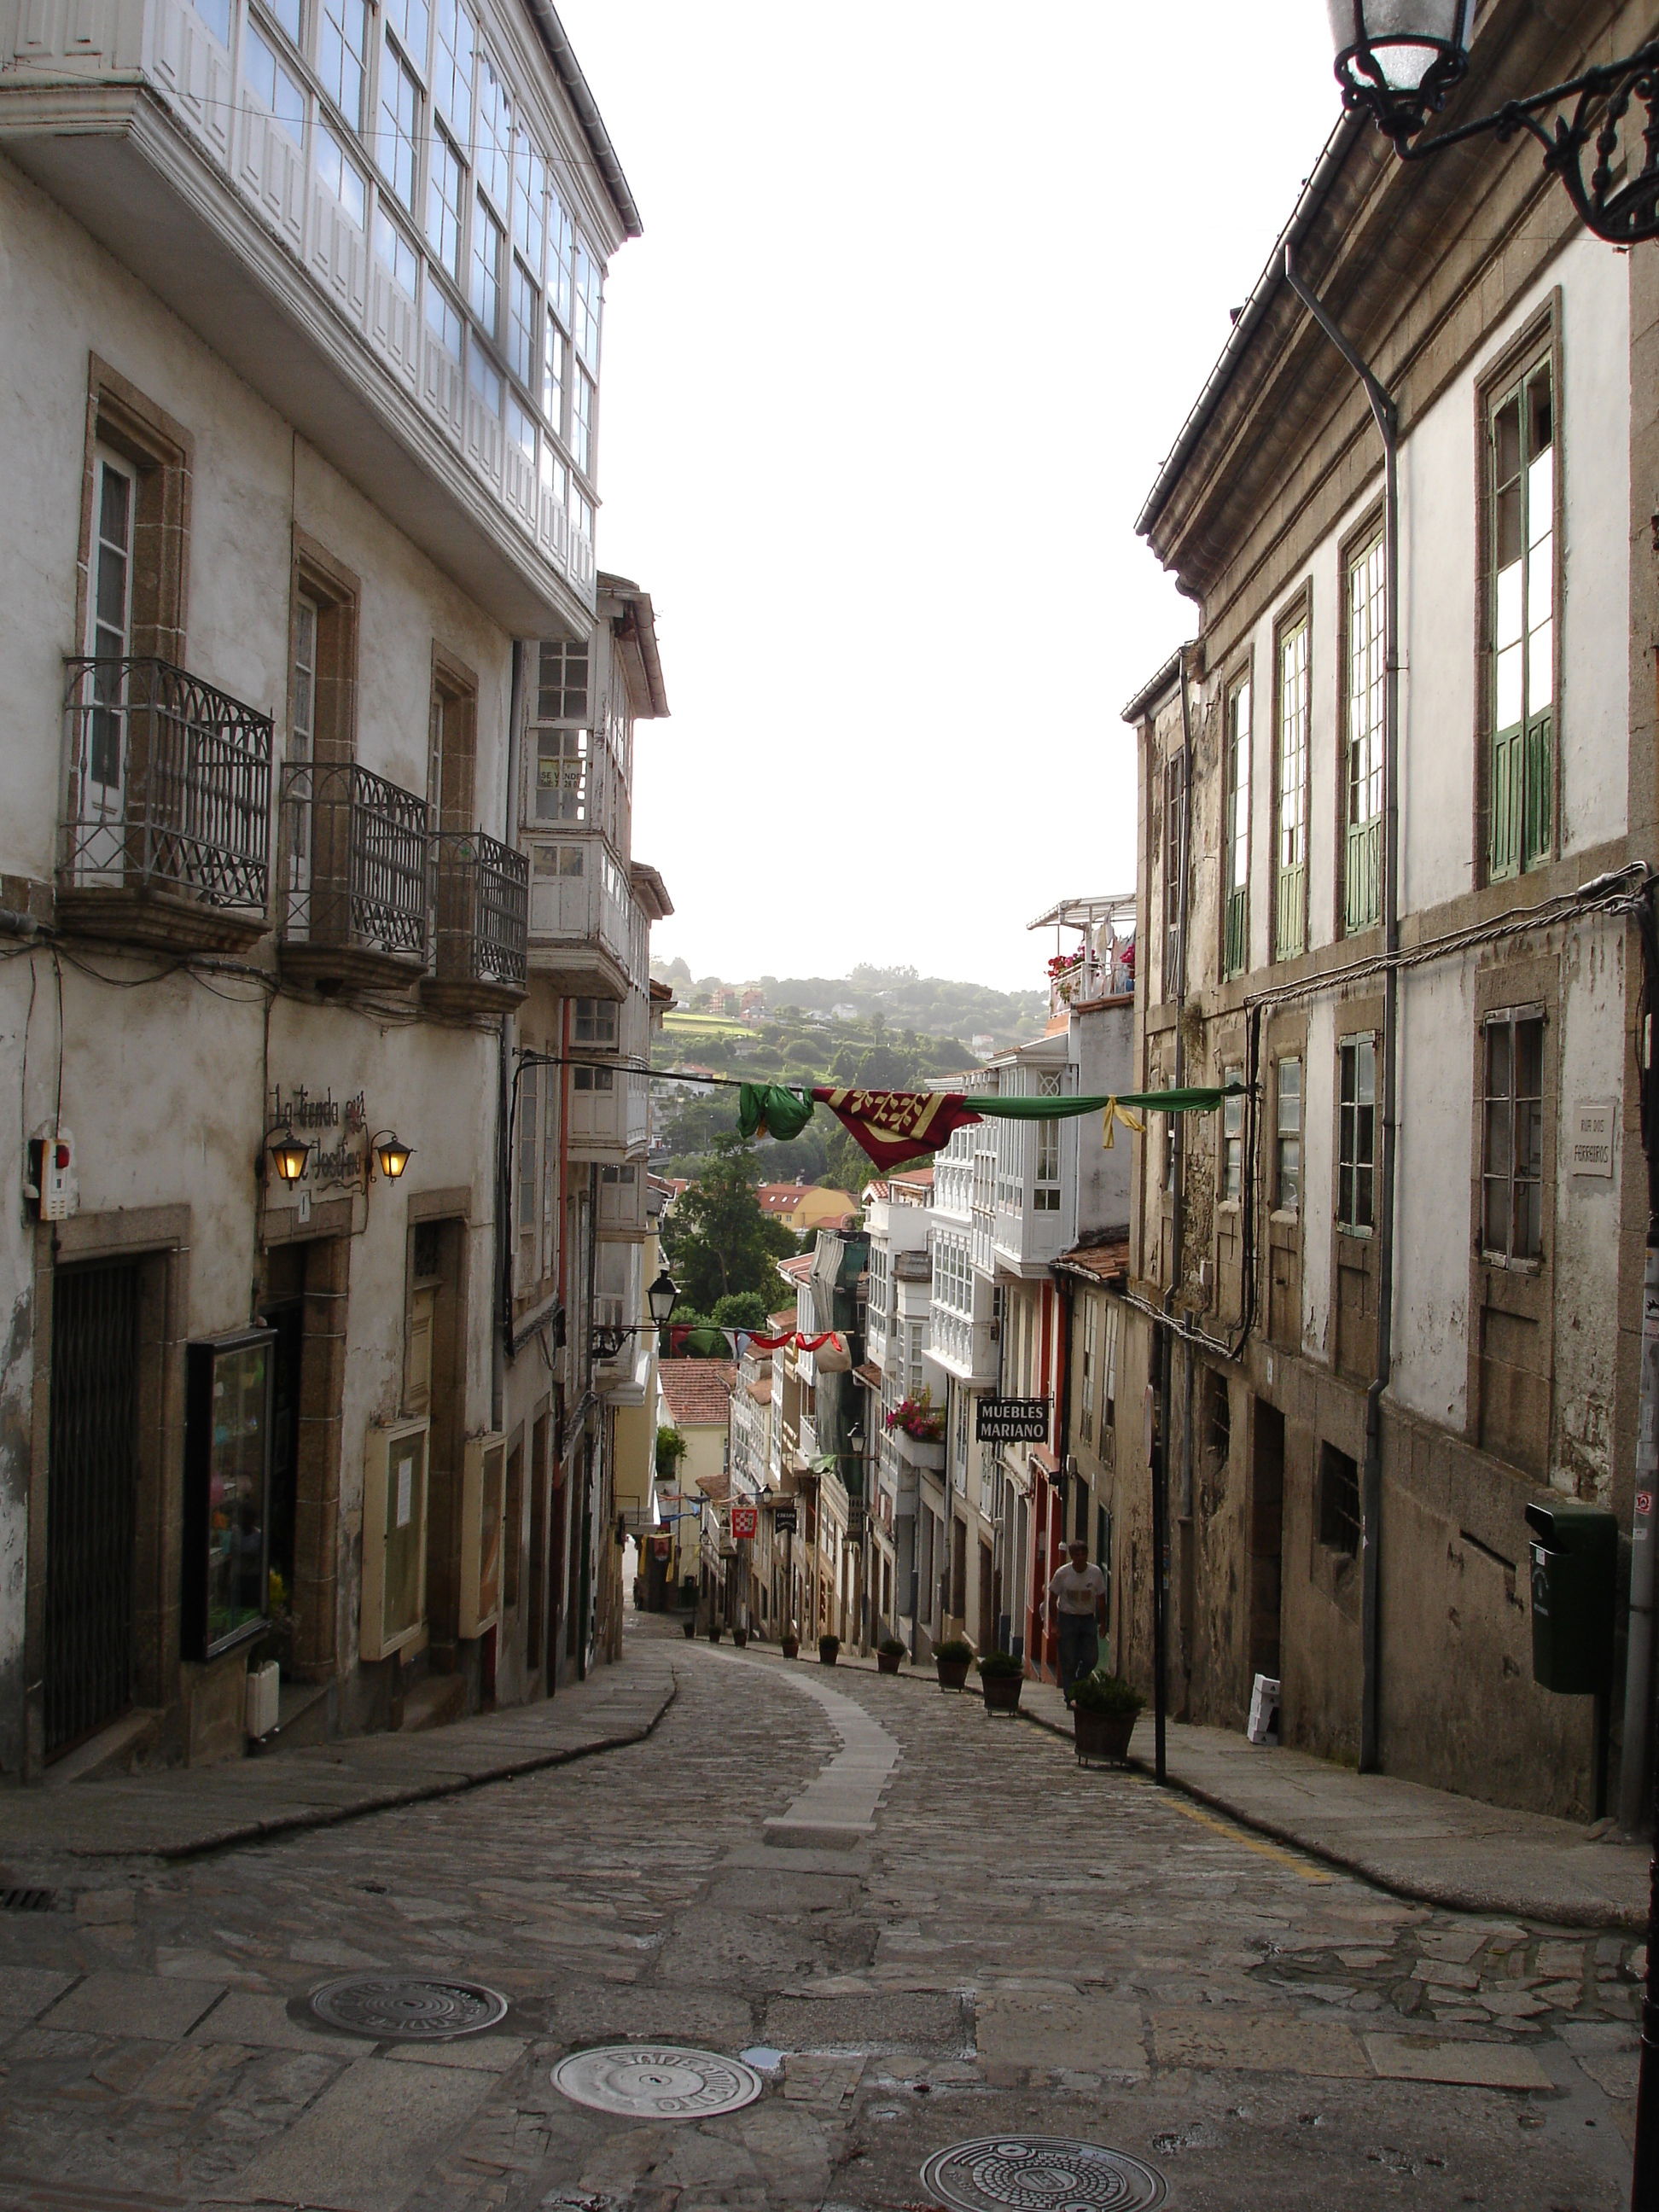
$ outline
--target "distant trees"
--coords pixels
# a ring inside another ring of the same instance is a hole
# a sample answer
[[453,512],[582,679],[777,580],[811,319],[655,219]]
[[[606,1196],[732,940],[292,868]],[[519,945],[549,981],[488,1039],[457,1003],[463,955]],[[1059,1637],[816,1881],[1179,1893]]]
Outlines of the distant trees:
[[763,1211],[754,1189],[761,1176],[754,1146],[730,1127],[714,1137],[708,1160],[664,1220],[664,1242],[667,1261],[687,1305],[701,1313],[716,1314],[720,1301],[735,1293],[758,1293],[763,1314],[779,1297],[774,1262],[798,1249],[791,1231]]

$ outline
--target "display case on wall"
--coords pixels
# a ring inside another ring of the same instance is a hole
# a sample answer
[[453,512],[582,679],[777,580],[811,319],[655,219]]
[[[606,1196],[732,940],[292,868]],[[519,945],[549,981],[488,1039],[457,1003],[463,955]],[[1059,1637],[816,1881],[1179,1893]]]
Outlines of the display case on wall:
[[422,1639],[425,1629],[428,1422],[423,1418],[369,1429],[366,1445],[362,1536],[362,1570],[359,1651],[363,1660],[379,1660]]
[[480,1636],[496,1622],[499,1612],[503,1532],[505,1438],[500,1433],[490,1433],[466,1440],[464,1453],[459,1632],[463,1638]]
[[205,1660],[262,1633],[267,1626],[274,1331],[249,1329],[187,1345],[182,1630],[186,1656]]

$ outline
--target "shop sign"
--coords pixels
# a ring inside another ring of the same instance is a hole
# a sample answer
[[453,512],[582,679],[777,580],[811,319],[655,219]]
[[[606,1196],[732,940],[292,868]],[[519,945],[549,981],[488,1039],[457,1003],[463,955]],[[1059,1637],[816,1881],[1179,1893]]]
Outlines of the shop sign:
[[1571,1173],[1611,1177],[1613,1171],[1613,1140],[1618,1109],[1614,1099],[1576,1102],[1571,1116]]
[[775,1510],[774,1524],[776,1533],[793,1534],[798,1527],[798,1511],[793,1504],[779,1505]]
[[672,1549],[672,1539],[666,1534],[653,1534],[650,1539],[651,1555],[657,1559],[666,1559],[670,1557]]
[[1048,1399],[981,1399],[976,1402],[975,1441],[994,1443],[1045,1443],[1048,1434],[1050,1407]]
[[758,1510],[754,1504],[734,1504],[731,1510],[731,1536],[735,1540],[754,1540],[757,1533]]
[[309,1139],[314,1147],[308,1158],[301,1186],[361,1188],[364,1179],[368,1132],[366,1095],[362,1091],[337,1101],[330,1086],[317,1091],[301,1084],[287,1087],[278,1084],[272,1088],[271,1123]]

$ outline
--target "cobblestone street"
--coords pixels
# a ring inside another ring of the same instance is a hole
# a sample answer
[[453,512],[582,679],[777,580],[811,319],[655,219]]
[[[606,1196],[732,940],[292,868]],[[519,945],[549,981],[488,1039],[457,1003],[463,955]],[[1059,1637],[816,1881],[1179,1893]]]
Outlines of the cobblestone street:
[[[1077,2137],[1127,2152],[1160,2175],[1176,2209],[1491,2206],[1514,2212],[1599,2212],[1625,2199],[1636,2011],[1632,1938],[1430,1911],[1332,1872],[1133,1775],[1079,1771],[1056,1738],[921,1683],[660,1639],[651,1623],[634,1630],[632,1668],[674,1668],[678,1694],[647,1740],[552,1770],[157,1870],[155,1861],[8,1869],[59,1888],[60,1909],[0,1916],[0,2207],[73,2208],[269,2203],[350,2212],[591,2212],[933,2206],[922,2166],[948,2145],[981,2138]],[[697,2122],[614,2118],[566,2100],[549,2073],[574,2047],[617,2041],[684,2044],[751,2059],[769,2084],[748,2108]],[[305,2009],[311,1990],[357,1968],[475,1978],[511,2001],[499,2029],[434,2045],[373,2042],[323,2028]],[[857,1826],[860,1798],[878,1798],[872,1832],[842,1849],[811,1848],[808,1822]],[[793,1807],[802,1849],[765,1839]]]

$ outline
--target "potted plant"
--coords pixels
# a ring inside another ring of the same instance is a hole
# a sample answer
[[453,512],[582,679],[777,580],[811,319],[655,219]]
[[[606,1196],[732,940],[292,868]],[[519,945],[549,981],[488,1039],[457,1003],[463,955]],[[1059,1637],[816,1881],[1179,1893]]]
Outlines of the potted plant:
[[787,1660],[793,1660],[798,1656],[799,1649],[799,1638],[796,1624],[791,1620],[781,1638],[781,1655]]
[[986,1712],[1014,1715],[1018,1712],[1024,1674],[1023,1662],[1006,1651],[991,1651],[979,1656],[977,1662]]
[[696,1621],[694,1614],[688,1614],[683,1622],[683,1634],[687,1640],[694,1640],[696,1631]]
[[836,1665],[841,1639],[833,1634],[825,1634],[818,1638],[818,1656],[820,1663],[828,1666]]
[[708,1639],[712,1643],[717,1643],[720,1641],[722,1632],[721,1624],[717,1620],[711,1619],[708,1626],[707,1633]]
[[732,1638],[734,1644],[738,1648],[746,1648],[749,1632],[745,1626],[735,1626],[732,1631]]
[[877,1647],[878,1672],[884,1674],[896,1674],[905,1653],[905,1647],[900,1640],[891,1636],[881,1640]]
[[935,1644],[933,1651],[939,1686],[942,1690],[962,1691],[965,1686],[969,1668],[973,1658],[972,1647],[964,1640],[954,1638]]
[[1127,1756],[1133,1726],[1146,1699],[1121,1677],[1097,1670],[1074,1682],[1072,1697],[1075,1754],[1079,1763],[1096,1759],[1121,1762]]

